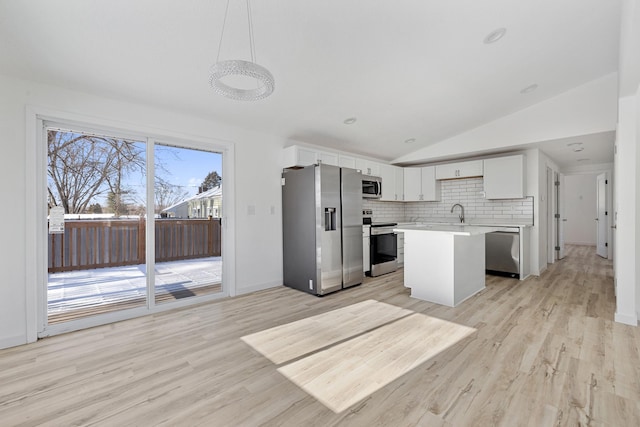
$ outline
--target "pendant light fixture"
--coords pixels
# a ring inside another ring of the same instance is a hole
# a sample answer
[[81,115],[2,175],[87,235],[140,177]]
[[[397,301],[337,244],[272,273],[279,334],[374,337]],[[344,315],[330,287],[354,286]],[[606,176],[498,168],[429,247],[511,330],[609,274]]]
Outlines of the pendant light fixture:
[[[227,2],[216,62],[211,69],[209,82],[214,91],[219,94],[231,99],[245,101],[253,101],[262,99],[267,97],[273,92],[275,85],[274,79],[271,73],[265,68],[259,65],[255,61],[255,50],[250,0],[246,0],[247,19],[249,35],[250,61],[240,60],[229,60],[219,61],[219,57],[229,8],[229,0]],[[220,80],[229,76],[239,76],[252,78],[256,79],[257,87],[253,89],[247,89],[234,87],[224,83]]]

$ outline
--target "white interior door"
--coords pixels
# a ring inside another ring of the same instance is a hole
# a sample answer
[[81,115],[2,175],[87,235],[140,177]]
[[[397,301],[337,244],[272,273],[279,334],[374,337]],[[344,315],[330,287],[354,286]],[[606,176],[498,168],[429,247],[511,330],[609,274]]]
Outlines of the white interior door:
[[557,222],[557,235],[558,259],[563,259],[565,256],[565,247],[564,226],[567,220],[565,210],[564,183],[564,175],[559,173],[555,176],[558,183],[556,186],[557,214],[558,221]]
[[555,224],[556,222],[554,212],[555,214],[554,206],[555,196],[554,187],[554,174],[551,168],[547,167],[546,171],[547,183],[546,211],[547,223],[547,229],[546,233],[547,237],[547,263],[554,263],[556,259],[556,240],[554,232],[556,228]]
[[598,255],[604,258],[608,258],[608,244],[607,240],[608,222],[608,218],[606,192],[607,180],[606,173],[602,173],[597,176],[597,189],[596,202],[597,206],[596,229],[597,242],[596,249]]

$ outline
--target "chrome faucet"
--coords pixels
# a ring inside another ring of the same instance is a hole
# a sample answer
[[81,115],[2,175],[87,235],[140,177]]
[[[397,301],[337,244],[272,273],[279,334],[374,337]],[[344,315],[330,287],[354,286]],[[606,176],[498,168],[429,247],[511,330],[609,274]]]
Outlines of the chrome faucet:
[[460,216],[459,214],[460,223],[464,223],[464,208],[461,204],[457,203],[453,205],[451,209],[451,213],[453,213],[455,207],[458,206],[460,207],[461,211]]

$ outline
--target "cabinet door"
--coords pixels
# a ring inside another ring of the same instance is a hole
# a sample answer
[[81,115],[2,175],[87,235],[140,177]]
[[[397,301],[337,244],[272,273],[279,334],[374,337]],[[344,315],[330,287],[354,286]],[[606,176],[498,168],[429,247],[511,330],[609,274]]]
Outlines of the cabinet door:
[[394,167],[395,177],[395,185],[396,201],[404,201],[404,171],[402,167]]
[[376,176],[380,176],[381,172],[381,168],[382,164],[380,163],[370,161],[369,163],[369,167],[371,171],[371,175]]
[[417,201],[421,200],[421,196],[422,192],[421,187],[421,168],[410,168],[404,168],[404,195],[405,201]]
[[356,169],[360,169],[363,175],[380,176],[380,168],[381,164],[365,159],[356,158]]
[[436,166],[436,179],[440,180],[482,176],[483,174],[483,160],[475,160],[472,161],[453,163]]
[[385,164],[380,165],[380,176],[382,180],[382,195],[380,199],[382,201],[395,201],[396,197],[395,186],[396,188],[395,179],[396,179],[395,174],[394,166]]
[[347,156],[340,154],[338,160],[339,166],[354,169],[356,169],[356,159],[355,157]]
[[506,199],[521,198],[525,197],[524,182],[524,155],[511,156],[489,159],[484,160],[484,185],[485,197],[488,199]]
[[283,149],[283,168],[294,167],[302,167],[310,165],[317,163],[317,151],[298,146],[291,146]]
[[338,155],[334,153],[322,152],[318,152],[317,154],[318,162],[325,164],[336,166],[338,166]]
[[397,262],[400,266],[404,264],[404,233],[397,233]]
[[458,174],[458,163],[450,163],[452,164],[435,165],[435,175],[436,179],[440,180],[447,179],[453,179],[458,178],[457,174]]
[[425,167],[421,168],[421,180],[422,196],[421,200],[428,201],[440,201],[440,182],[436,180],[435,173],[435,166],[430,167]]
[[363,175],[371,175],[371,169],[369,166],[369,161],[368,161],[364,159],[356,158],[355,161],[356,169],[362,170],[361,171]]
[[462,162],[458,164],[459,176],[460,178],[469,177],[474,177],[483,176],[483,161],[481,160]]

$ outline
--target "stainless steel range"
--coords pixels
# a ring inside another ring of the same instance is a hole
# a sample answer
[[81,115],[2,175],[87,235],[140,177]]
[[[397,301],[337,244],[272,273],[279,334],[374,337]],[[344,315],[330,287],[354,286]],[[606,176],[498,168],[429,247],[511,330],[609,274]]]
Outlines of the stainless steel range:
[[389,273],[396,271],[398,267],[397,258],[397,236],[393,230],[397,225],[397,223],[389,222],[380,223],[372,222],[370,218],[365,217],[362,222],[371,224],[370,231],[370,264],[369,275],[374,277]]

